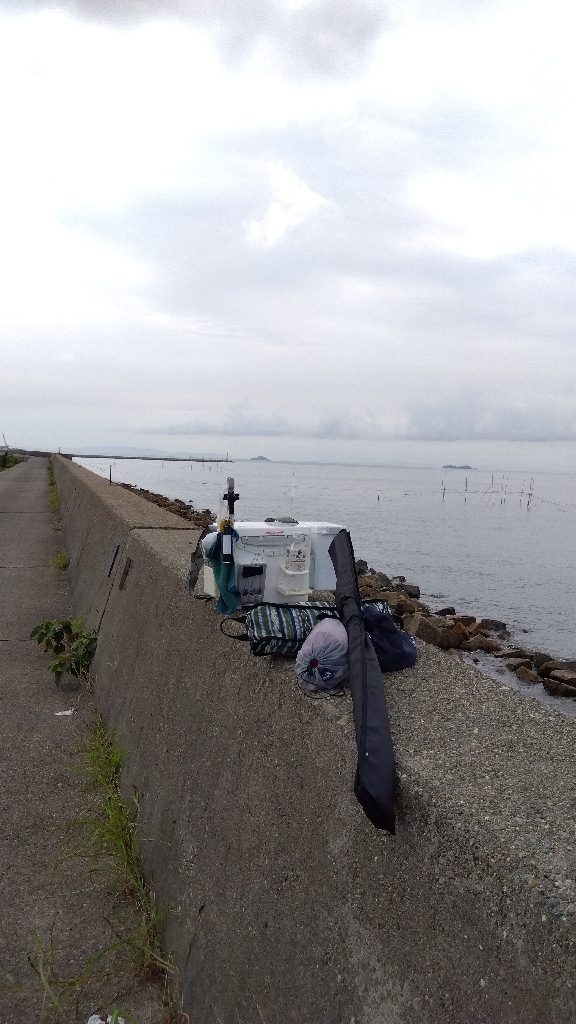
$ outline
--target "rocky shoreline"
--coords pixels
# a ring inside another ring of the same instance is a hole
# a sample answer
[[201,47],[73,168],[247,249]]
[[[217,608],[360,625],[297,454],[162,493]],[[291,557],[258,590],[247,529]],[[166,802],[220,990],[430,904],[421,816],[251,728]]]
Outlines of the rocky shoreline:
[[187,503],[179,499],[170,499],[163,495],[130,484],[119,482],[118,485],[138,495],[148,501],[181,517],[202,529],[209,525],[215,521],[215,517],[212,512],[208,509],[201,511],[195,510],[191,501]]
[[477,619],[471,615],[459,615],[451,605],[434,611],[420,599],[420,590],[417,585],[409,583],[401,576],[390,578],[385,574],[369,567],[366,561],[361,559],[356,562],[361,597],[366,600],[385,599],[388,603],[397,625],[418,638],[445,651],[482,652],[491,655],[516,674],[522,682],[532,684],[542,683],[547,693],[556,697],[566,697],[576,700],[576,661],[559,660],[542,651],[533,651],[510,643],[510,635],[504,622],[488,618]]
[[[420,599],[420,588],[401,576],[390,578],[384,573],[371,568],[365,560],[359,559],[356,563],[361,596],[366,600],[385,599],[388,603],[397,625],[418,638],[445,651],[471,652],[483,652],[497,659],[524,683],[535,684],[542,683],[547,693],[556,697],[566,697],[576,700],[576,661],[559,660],[544,652],[534,651],[509,643],[510,635],[504,622],[488,618],[476,619],[473,615],[458,615],[454,607],[448,606],[434,611]],[[203,529],[216,520],[209,508],[198,512],[192,504],[125,483],[119,483],[125,488]]]

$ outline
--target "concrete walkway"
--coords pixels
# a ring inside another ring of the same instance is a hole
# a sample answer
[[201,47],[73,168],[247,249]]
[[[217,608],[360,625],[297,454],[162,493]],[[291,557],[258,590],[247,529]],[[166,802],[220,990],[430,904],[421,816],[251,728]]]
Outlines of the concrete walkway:
[[87,737],[94,712],[88,693],[68,684],[58,689],[47,669],[48,657],[29,637],[31,629],[41,621],[69,616],[71,607],[66,575],[52,566],[52,560],[62,547],[62,536],[48,507],[47,459],[34,458],[0,474],[0,804],[0,905],[3,919],[0,934],[0,1021],[5,1024],[36,1024],[51,1007],[51,1021],[86,1021],[90,1014],[115,1005],[137,1017],[138,1024],[161,1020],[160,1002],[155,992],[135,984],[134,976],[102,977],[90,970],[91,980],[79,987],[71,986],[60,1010],[53,1005],[38,972],[72,979],[83,972],[88,956],[110,945],[114,937],[105,919],[111,912],[110,877],[107,871],[91,872],[85,860],[75,857],[58,866],[59,859],[75,840],[64,825],[90,811],[90,797],[82,791],[78,748]]

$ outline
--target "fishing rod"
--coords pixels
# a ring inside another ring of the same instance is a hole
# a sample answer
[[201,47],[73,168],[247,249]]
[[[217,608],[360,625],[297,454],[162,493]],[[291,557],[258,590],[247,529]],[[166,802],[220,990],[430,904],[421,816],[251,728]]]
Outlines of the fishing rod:
[[[235,502],[239,499],[239,494],[234,491],[234,478],[230,477],[227,480],[227,489],[224,493],[222,501],[226,503],[228,513],[226,517],[225,511],[220,523],[220,529],[223,535],[222,540],[222,562],[229,564],[233,562],[233,555],[232,550],[234,511]],[[222,514],[222,505],[221,507],[221,516]]]

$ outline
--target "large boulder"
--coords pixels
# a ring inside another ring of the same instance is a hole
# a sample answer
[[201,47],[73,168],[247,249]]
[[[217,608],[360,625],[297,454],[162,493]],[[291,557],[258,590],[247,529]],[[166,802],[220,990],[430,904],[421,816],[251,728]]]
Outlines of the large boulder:
[[521,668],[532,668],[532,660],[528,657],[526,658],[507,658],[505,662],[506,666],[512,671],[517,672]]
[[557,681],[567,684],[572,687],[576,686],[576,671],[569,669],[555,669],[550,674],[550,678]]
[[446,628],[439,631],[438,642],[438,646],[446,650],[452,648],[456,649],[460,647],[463,642],[468,639],[468,634],[465,626],[458,622],[450,628]]
[[460,650],[471,651],[483,651],[492,654],[497,653],[501,648],[499,643],[491,638],[476,634],[463,642],[460,646]]
[[423,616],[419,613],[416,613],[413,618],[411,627],[409,631],[417,637],[425,642],[438,646],[440,631],[437,626],[432,623],[430,618]]
[[516,671],[517,677],[523,681],[534,684],[542,681],[538,674],[529,668],[523,665],[521,665]]
[[493,631],[505,631],[507,627],[505,623],[500,620],[493,619],[487,618],[481,620],[481,625],[487,629]]
[[566,666],[565,662],[560,661],[556,660],[551,660],[541,665],[538,669],[539,674],[544,677],[549,677],[553,671],[560,670],[564,670]]
[[560,680],[558,680],[551,678],[543,678],[543,684],[546,691],[554,696],[570,697],[568,698],[576,699],[576,686],[571,686]]
[[495,656],[500,659],[527,659],[531,664],[534,660],[531,654],[524,649],[519,647],[514,647],[503,650]]

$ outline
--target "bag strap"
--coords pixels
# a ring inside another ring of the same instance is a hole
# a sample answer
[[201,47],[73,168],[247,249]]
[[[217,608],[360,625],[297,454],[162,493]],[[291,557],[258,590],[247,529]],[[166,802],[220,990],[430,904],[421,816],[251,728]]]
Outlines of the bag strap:
[[223,627],[228,622],[234,622],[244,626],[245,627],[246,623],[245,619],[236,617],[227,617],[220,620],[220,629],[224,636],[236,640],[244,642],[246,641],[250,641],[250,635],[246,632],[242,634],[229,634]]

